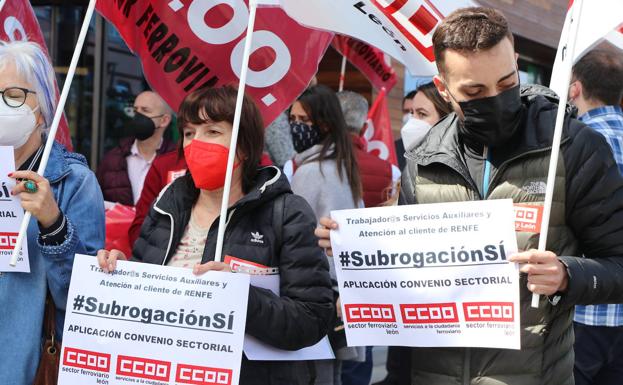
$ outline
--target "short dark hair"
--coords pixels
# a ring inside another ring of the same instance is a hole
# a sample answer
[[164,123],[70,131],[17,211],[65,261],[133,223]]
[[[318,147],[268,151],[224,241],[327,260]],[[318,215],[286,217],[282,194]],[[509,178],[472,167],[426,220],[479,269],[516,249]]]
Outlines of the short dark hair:
[[[216,88],[204,88],[196,90],[186,96],[180,107],[178,115],[178,130],[182,138],[183,131],[188,123],[199,125],[208,122],[226,122],[233,124],[238,90],[231,86],[225,86]],[[238,155],[244,159],[242,163],[242,185],[244,193],[248,193],[254,184],[264,147],[264,126],[259,109],[251,98],[245,95],[243,103],[237,147]],[[183,151],[183,141],[180,141],[180,151]]]
[[448,50],[453,50],[461,52],[476,52],[489,49],[497,45],[506,37],[510,39],[511,43],[515,42],[507,20],[501,12],[493,8],[477,7],[470,7],[456,10],[446,17],[441,23],[434,33],[433,38],[434,53],[438,69],[440,73],[444,73],[444,53]]
[[413,90],[409,92],[403,97],[403,105],[406,100],[412,100],[415,96],[417,94],[417,90]]
[[587,99],[597,100],[607,105],[619,105],[623,98],[623,59],[620,54],[604,49],[596,49],[588,53],[575,64],[573,68],[573,78],[582,84],[584,95]]

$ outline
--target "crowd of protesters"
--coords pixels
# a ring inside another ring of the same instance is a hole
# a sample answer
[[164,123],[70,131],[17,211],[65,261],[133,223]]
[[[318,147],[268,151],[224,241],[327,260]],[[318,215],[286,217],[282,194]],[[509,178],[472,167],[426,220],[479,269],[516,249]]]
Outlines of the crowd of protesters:
[[[362,132],[366,130],[369,103],[362,95],[348,91],[337,93],[323,85],[312,85],[275,121],[266,125],[252,99],[244,97],[229,203],[224,255],[242,256],[250,262],[279,269],[281,294],[250,286],[246,333],[278,349],[295,350],[310,346],[328,336],[337,359],[306,362],[252,361],[243,356],[240,384],[271,384],[368,385],[372,377],[371,348],[348,347],[341,321],[340,299],[328,232],[338,225],[329,218],[331,210],[414,204],[510,198],[516,203],[543,204],[545,191],[525,191],[525,186],[545,185],[559,97],[545,87],[521,84],[512,34],[502,13],[488,8],[467,8],[450,14],[436,30],[433,40],[439,75],[405,96],[403,126],[396,144],[399,162],[396,166],[369,153]],[[106,155],[95,175],[82,157],[55,143],[44,175],[36,174],[56,105],[53,67],[36,43],[0,43],[0,145],[13,147],[17,170],[9,176],[18,182],[12,192],[32,216],[27,235],[31,274],[0,273],[0,384],[32,384],[39,364],[46,297],[55,307],[56,337],[61,338],[74,254],[94,255],[105,272],[114,271],[119,260],[188,268],[198,275],[211,271],[231,271],[230,264],[214,261],[219,217],[237,95],[235,87],[204,88],[188,94],[176,112],[157,93],[147,90],[136,97],[130,135]],[[538,233],[518,236],[520,252],[511,258],[521,266],[521,350],[389,347],[386,378],[376,384],[607,385],[623,383],[623,303],[623,269],[623,58],[614,50],[598,49],[584,56],[574,67],[556,181],[547,252],[537,252]],[[137,207],[129,235],[132,253],[105,249],[105,206],[116,203]],[[176,145],[163,137],[176,118],[180,141]],[[245,241],[252,232],[262,233],[265,247],[256,247]],[[531,293],[543,295],[539,309],[530,309]]]

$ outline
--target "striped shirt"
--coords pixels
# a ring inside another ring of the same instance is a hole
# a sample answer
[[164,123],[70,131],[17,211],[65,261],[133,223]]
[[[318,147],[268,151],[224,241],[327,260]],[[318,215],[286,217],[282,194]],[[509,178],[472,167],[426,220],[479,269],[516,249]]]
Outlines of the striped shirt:
[[[604,136],[612,149],[615,160],[622,174],[623,172],[623,110],[617,106],[604,106],[589,111],[580,117],[580,120]],[[579,323],[594,326],[607,326],[612,327],[623,326],[623,304],[605,304],[601,305],[576,306],[576,308],[574,320]]]

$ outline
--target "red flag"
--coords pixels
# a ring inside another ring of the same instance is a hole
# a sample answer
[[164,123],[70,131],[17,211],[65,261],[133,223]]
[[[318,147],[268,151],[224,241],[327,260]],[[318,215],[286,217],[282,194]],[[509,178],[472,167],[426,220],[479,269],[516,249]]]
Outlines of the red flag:
[[335,49],[344,56],[357,68],[362,72],[377,90],[384,88],[389,92],[394,87],[397,82],[396,73],[390,64],[386,62],[385,55],[382,51],[356,39],[346,36],[338,35],[334,37],[332,44]]
[[394,165],[398,165],[394,144],[394,140],[391,126],[391,122],[386,97],[386,90],[382,88],[369,112],[366,129],[362,134],[368,143],[368,152],[375,154],[380,158],[388,161]]
[[[247,0],[223,1],[138,0],[134,1],[97,1],[97,10],[116,27],[131,50],[141,58],[145,75],[151,86],[176,110],[185,96],[194,89],[238,83],[249,13]],[[291,19],[279,8],[258,8],[246,91],[257,102],[266,123],[272,122],[306,87],[317,71],[318,64],[330,43],[333,34],[306,29]]]
[[[34,11],[28,0],[11,0],[6,2],[0,11],[0,40],[5,41],[30,41],[39,44],[44,51],[49,56],[44,38]],[[67,147],[71,152],[73,149],[67,122],[63,115],[55,140]],[[57,100],[59,99],[58,87],[55,83],[56,88]]]
[[355,1],[335,0],[258,0],[262,3],[276,4],[283,8],[292,18],[307,26],[354,37],[382,50],[389,55],[405,64],[414,76],[432,76],[437,74],[432,42],[432,37],[436,28],[446,15],[459,8],[477,5],[471,0],[359,0]]

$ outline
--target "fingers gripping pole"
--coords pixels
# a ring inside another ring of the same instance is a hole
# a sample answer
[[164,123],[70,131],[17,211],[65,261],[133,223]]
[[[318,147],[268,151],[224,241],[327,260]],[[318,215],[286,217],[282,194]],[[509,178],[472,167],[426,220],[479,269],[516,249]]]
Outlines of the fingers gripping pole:
[[229,205],[229,199],[236,153],[237,141],[239,130],[246,82],[248,71],[249,58],[252,46],[252,40],[257,8],[257,0],[249,0],[249,18],[244,50],[242,65],[237,98],[231,140],[226,175],[219,219],[217,242],[214,258],[216,262],[221,262],[225,229],[227,222],[227,213]]
[[[71,86],[86,37],[88,30],[95,8],[96,0],[90,0],[77,42],[72,58],[70,66],[67,74],[56,110],[53,121],[51,125],[38,171],[38,175],[43,175],[48,162],[58,128],[60,123]],[[18,259],[31,217],[31,212],[26,212],[20,227],[20,231],[11,257],[10,264],[13,268],[16,266]],[[0,5],[0,10],[3,3],[3,1]]]
[[[556,173],[560,151],[561,136],[565,118],[566,107],[568,100],[568,87],[565,92],[561,92],[558,108],[553,141],[550,160],[547,180],[547,184],[538,249],[540,251],[546,251],[546,248],[553,196],[555,183]],[[564,64],[562,68],[565,84],[569,84],[571,77],[575,54],[576,40],[577,42],[581,14],[583,6],[583,0],[576,0],[572,12],[572,19],[570,25],[570,31],[566,48],[567,52],[562,57]],[[540,295],[533,293],[531,306],[534,308],[539,308]]]

